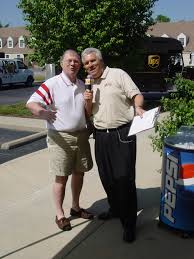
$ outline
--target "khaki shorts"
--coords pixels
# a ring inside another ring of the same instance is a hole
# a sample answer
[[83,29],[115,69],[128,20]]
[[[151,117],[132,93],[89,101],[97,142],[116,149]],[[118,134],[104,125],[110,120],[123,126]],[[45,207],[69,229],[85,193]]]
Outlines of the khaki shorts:
[[70,175],[74,172],[84,172],[88,171],[92,168],[93,164],[91,154],[90,146],[88,138],[88,134],[87,130],[76,132],[70,133],[52,130],[48,130],[47,141],[48,148],[49,154],[49,171],[53,174],[59,176],[66,176]]

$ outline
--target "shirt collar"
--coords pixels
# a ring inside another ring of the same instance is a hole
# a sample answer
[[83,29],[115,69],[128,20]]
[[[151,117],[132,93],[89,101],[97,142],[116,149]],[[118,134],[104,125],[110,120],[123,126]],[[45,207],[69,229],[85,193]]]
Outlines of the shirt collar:
[[102,74],[100,78],[105,79],[106,78],[108,73],[110,69],[107,65],[106,67]]
[[60,75],[61,75],[62,79],[65,83],[67,86],[71,86],[75,84],[78,85],[78,80],[76,77],[76,82],[75,83],[71,82],[71,81],[63,71],[62,71]]

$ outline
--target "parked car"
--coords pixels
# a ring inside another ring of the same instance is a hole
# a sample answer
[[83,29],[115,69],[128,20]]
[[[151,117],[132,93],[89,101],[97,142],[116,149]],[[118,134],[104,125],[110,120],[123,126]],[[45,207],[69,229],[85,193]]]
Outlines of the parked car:
[[24,64],[22,60],[16,59],[12,59],[0,58],[0,88],[1,88],[7,85],[11,86],[12,85],[16,85],[23,84],[28,87],[32,86],[32,84],[34,81],[34,75],[32,70],[28,69],[28,67]]

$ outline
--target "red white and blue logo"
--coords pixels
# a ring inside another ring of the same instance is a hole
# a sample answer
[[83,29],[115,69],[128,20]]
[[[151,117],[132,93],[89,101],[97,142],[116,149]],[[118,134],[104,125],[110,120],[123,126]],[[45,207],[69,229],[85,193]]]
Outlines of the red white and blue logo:
[[188,150],[184,150],[167,146],[164,148],[163,161],[162,188],[161,191],[160,217],[160,220],[164,223],[176,229],[187,231],[194,231],[194,151]]

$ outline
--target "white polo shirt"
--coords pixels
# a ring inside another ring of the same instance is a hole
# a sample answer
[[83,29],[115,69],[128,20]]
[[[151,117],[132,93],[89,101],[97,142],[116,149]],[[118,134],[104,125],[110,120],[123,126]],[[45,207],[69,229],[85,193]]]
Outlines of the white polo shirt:
[[85,113],[85,109],[84,104],[85,106],[84,98],[83,94],[85,90],[85,85],[81,80],[77,79],[75,84],[71,82],[69,78],[68,78],[63,71],[61,74],[53,77],[44,82],[38,89],[30,98],[27,103],[34,102],[40,103],[45,106],[49,109],[55,110],[57,111],[56,115],[56,119],[54,123],[47,122],[47,128],[59,131],[63,131],[72,132],[84,129],[86,126]]

